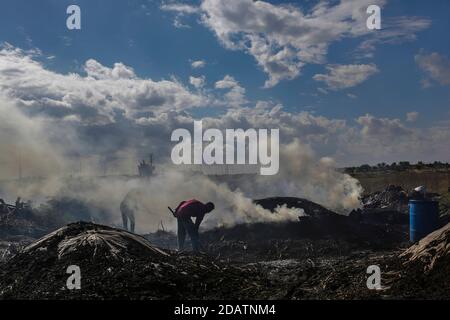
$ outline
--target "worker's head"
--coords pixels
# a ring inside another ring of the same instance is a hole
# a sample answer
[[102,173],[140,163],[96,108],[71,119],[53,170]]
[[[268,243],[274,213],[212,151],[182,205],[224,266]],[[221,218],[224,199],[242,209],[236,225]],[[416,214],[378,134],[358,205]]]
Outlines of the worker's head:
[[215,207],[214,203],[210,202],[209,202],[205,204],[206,208],[206,213],[208,213],[212,211],[212,209],[213,211]]

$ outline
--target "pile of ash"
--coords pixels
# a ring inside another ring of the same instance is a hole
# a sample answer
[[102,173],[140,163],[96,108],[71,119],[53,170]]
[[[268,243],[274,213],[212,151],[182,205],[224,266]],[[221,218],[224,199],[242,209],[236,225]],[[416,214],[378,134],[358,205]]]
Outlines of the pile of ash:
[[389,185],[385,190],[367,195],[363,197],[362,201],[364,209],[394,209],[398,211],[402,211],[407,208],[408,202],[408,195],[406,191],[402,187],[393,185]]
[[[236,267],[224,265],[205,256],[196,256],[165,251],[155,247],[142,237],[122,230],[85,222],[81,222],[68,225],[49,234],[27,247],[10,259],[0,265],[0,299],[170,299],[225,299],[252,298],[257,294],[262,298],[265,279],[252,267]],[[81,290],[70,290],[65,287],[69,275],[65,272],[70,265],[77,265],[81,271]]]
[[409,200],[408,195],[400,186],[390,185],[386,189],[363,196],[361,200],[363,208],[354,210],[348,216],[363,223],[375,225],[386,225],[397,226],[397,228],[403,228],[402,232],[407,232],[406,228],[409,222],[408,205]]
[[375,224],[384,224],[408,226],[409,222],[409,208],[408,204],[411,199],[426,199],[439,201],[440,219],[439,225],[443,226],[450,222],[450,214],[448,210],[450,199],[449,195],[427,192],[423,193],[413,190],[408,193],[400,186],[391,185],[382,191],[376,192],[366,195],[362,199],[362,209],[353,210],[350,214],[351,217],[366,223]]

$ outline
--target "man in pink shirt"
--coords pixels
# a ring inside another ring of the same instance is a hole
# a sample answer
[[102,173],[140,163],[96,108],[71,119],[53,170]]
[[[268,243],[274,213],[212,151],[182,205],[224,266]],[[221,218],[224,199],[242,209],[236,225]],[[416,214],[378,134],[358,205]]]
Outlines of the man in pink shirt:
[[[213,210],[215,206],[211,201],[205,204],[195,199],[185,201],[181,202],[175,210],[173,215],[177,218],[178,226],[178,245],[180,251],[184,249],[184,244],[187,232],[189,234],[192,244],[193,251],[199,251],[199,227],[205,215]],[[196,218],[195,223],[191,220],[194,216]]]

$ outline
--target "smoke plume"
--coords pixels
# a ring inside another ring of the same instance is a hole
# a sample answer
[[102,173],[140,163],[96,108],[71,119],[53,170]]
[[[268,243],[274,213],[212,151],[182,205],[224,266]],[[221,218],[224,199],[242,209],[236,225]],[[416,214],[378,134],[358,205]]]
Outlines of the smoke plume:
[[[240,223],[294,221],[304,214],[302,210],[279,207],[274,214],[253,203],[252,199],[276,196],[286,196],[303,197],[343,213],[358,206],[361,189],[356,180],[335,170],[332,159],[326,158],[317,159],[311,148],[303,144],[297,138],[288,144],[280,145],[280,172],[273,176],[248,175],[234,179],[231,175],[222,179],[202,174],[193,170],[187,170],[168,164],[157,164],[157,173],[149,179],[141,179],[135,176],[120,175],[134,163],[129,159],[136,155],[128,147],[119,149],[113,157],[116,161],[108,164],[113,174],[102,176],[101,168],[97,167],[94,160],[91,166],[86,164],[82,175],[77,175],[73,168],[77,166],[72,157],[74,145],[78,152],[88,153],[90,149],[82,150],[85,143],[69,128],[61,128],[53,122],[35,117],[31,118],[24,114],[17,105],[2,98],[0,102],[2,111],[9,116],[0,118],[0,174],[3,179],[0,188],[0,196],[11,202],[17,195],[26,200],[33,200],[36,206],[51,197],[69,197],[81,200],[108,213],[106,217],[92,217],[96,222],[120,225],[120,202],[131,189],[140,189],[143,195],[136,218],[138,232],[153,231],[162,226],[167,230],[175,230],[176,222],[167,208],[168,206],[175,207],[183,200],[194,198],[204,202],[211,201],[216,204],[216,209],[206,218],[202,227],[229,226]],[[122,161],[117,161],[117,154],[126,154],[131,156]],[[34,179],[30,179],[29,172],[33,172]]]

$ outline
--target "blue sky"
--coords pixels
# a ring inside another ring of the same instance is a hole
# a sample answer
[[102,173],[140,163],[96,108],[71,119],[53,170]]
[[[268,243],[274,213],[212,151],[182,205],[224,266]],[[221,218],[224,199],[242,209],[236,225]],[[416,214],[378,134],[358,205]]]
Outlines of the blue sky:
[[[306,112],[315,117],[324,117],[331,121],[344,120],[365,134],[376,133],[393,128],[372,128],[377,123],[359,118],[369,114],[375,119],[388,119],[402,130],[430,130],[449,120],[450,100],[447,64],[450,53],[448,34],[450,27],[450,2],[445,0],[423,1],[372,1],[382,5],[382,29],[356,35],[351,31],[344,31],[338,36],[327,35],[327,48],[318,55],[321,61],[302,60],[297,54],[315,48],[316,42],[304,50],[301,42],[292,48],[294,57],[281,63],[292,64],[297,73],[293,76],[283,75],[270,86],[264,87],[271,75],[247,46],[231,49],[218,38],[219,27],[202,19],[205,14],[214,20],[213,14],[201,6],[203,1],[185,1],[133,0],[125,1],[91,0],[78,1],[52,0],[33,1],[17,0],[3,0],[0,12],[0,43],[6,43],[25,52],[38,49],[41,53],[31,58],[41,64],[43,69],[59,74],[77,73],[86,77],[85,63],[91,58],[110,69],[118,61],[131,68],[140,79],[165,80],[179,82],[191,92],[198,92],[189,82],[189,77],[204,77],[206,84],[201,89],[203,95],[212,94],[217,101],[223,99],[224,90],[217,87],[217,82],[229,75],[244,89],[246,102],[239,106],[252,108],[259,100],[283,105],[284,111],[294,114]],[[317,80],[317,75],[327,75],[332,67],[341,65],[354,69],[358,64],[368,68],[358,72],[364,79],[335,89],[326,82]],[[300,15],[312,14],[318,1],[268,1],[275,13],[281,16],[290,10]],[[66,9],[72,3],[81,7],[82,30],[67,30],[66,25]],[[227,107],[217,107],[213,101],[209,106],[188,111],[198,116],[215,116],[229,112]],[[243,20],[233,26],[243,31],[230,32],[231,37],[245,39],[250,34]],[[364,41],[370,39],[375,42],[372,48],[363,52],[357,50]],[[265,26],[252,36],[270,37],[272,30]],[[340,1],[329,1],[328,7],[332,17],[339,15],[331,9],[337,7]],[[202,59],[206,65],[202,68],[194,69],[190,63]],[[391,160],[388,150],[380,150],[380,160]],[[350,27],[359,29],[365,21],[356,19]],[[179,9],[180,3],[196,10],[192,12]],[[223,9],[217,1],[211,0],[211,8]],[[418,112],[406,122],[406,113]],[[323,151],[338,150],[341,146],[331,146]],[[370,161],[370,154],[357,159]],[[424,150],[420,149],[413,158],[418,158]],[[262,12],[268,8],[264,6],[253,12]],[[334,139],[332,133],[325,144]],[[415,132],[419,136],[429,132]],[[438,156],[446,158],[448,153]],[[294,63],[302,63],[300,68]]]
[[[382,45],[376,48],[374,59],[363,59],[358,61],[376,63],[381,72],[360,86],[325,96],[313,96],[320,85],[311,79],[314,74],[323,71],[323,65],[308,65],[296,79],[282,82],[272,89],[262,89],[266,77],[252,57],[241,51],[233,51],[223,48],[210,30],[198,23],[198,17],[186,17],[182,20],[191,28],[174,28],[173,23],[173,13],[160,11],[160,2],[139,0],[129,1],[74,1],[48,0],[32,3],[24,0],[2,1],[0,25],[0,39],[22,48],[38,47],[45,55],[54,55],[56,59],[46,63],[48,68],[60,72],[78,72],[81,63],[93,57],[106,66],[119,61],[134,68],[139,76],[161,79],[174,75],[184,82],[191,75],[205,75],[209,82],[220,80],[226,74],[230,74],[246,88],[250,100],[271,99],[282,102],[287,108],[295,110],[308,109],[326,116],[350,119],[368,112],[377,116],[400,117],[412,110],[423,112],[419,124],[425,125],[446,115],[450,98],[448,87],[434,86],[425,90],[421,87],[420,80],[422,76],[414,61],[414,56],[421,49],[446,53],[450,52],[450,42],[445,38],[450,26],[450,2],[443,0],[429,1],[394,1],[382,9],[382,18],[401,16],[418,16],[432,19],[431,26],[417,34],[417,40],[396,45]],[[354,63],[351,55],[358,41],[347,39],[332,44],[326,59],[330,63]],[[69,4],[78,4],[82,10],[82,31],[69,31],[65,25],[65,10]],[[193,72],[188,61],[202,59],[208,62],[208,66],[201,71]],[[358,99],[350,99],[345,93],[358,94]],[[275,4],[280,1],[268,1]]]

